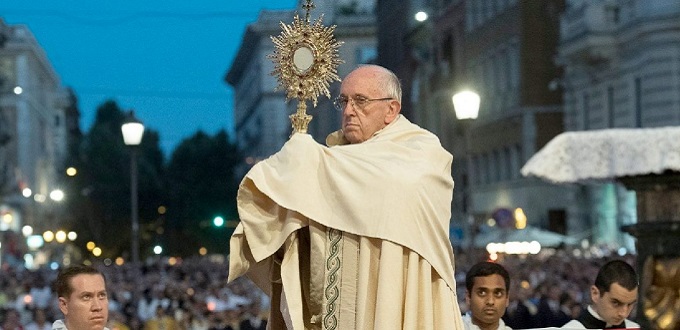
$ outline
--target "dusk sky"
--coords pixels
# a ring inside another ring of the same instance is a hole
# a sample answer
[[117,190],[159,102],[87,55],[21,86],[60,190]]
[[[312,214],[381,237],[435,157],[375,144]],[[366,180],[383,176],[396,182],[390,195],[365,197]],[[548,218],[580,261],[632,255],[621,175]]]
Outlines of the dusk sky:
[[160,132],[161,146],[167,157],[180,142],[200,129],[209,134],[225,128],[233,139],[232,106],[232,89],[222,81],[240,45],[245,27],[256,20],[261,9],[293,9],[297,0],[221,0],[180,1],[174,0],[112,1],[70,0],[59,1],[7,0],[0,3],[0,15],[8,25],[26,24],[46,53],[63,85],[74,89],[78,97],[81,114],[81,129],[86,132],[93,122],[97,107],[106,100],[113,98],[123,110],[134,109],[136,115],[148,127]]

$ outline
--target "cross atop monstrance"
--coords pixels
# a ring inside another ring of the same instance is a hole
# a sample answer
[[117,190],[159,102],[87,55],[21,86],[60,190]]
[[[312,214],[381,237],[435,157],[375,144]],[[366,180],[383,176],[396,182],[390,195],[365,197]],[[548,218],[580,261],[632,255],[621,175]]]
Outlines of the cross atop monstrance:
[[309,22],[309,12],[315,8],[315,6],[312,1],[307,1],[306,3],[302,5],[302,8],[305,9],[306,13],[306,21]]
[[341,43],[336,41],[333,35],[335,26],[327,27],[322,25],[323,14],[312,24],[310,20],[310,11],[315,8],[312,0],[308,0],[301,6],[306,12],[302,21],[296,13],[292,25],[287,25],[281,22],[282,33],[277,37],[270,37],[275,45],[274,53],[268,56],[275,63],[275,68],[272,74],[278,77],[278,84],[277,89],[286,89],[286,101],[295,98],[299,99],[296,113],[290,116],[293,132],[306,133],[312,117],[306,113],[307,106],[305,101],[312,100],[313,106],[317,106],[318,96],[322,93],[330,98],[329,86],[332,81],[341,81],[337,74],[337,66],[344,62],[339,59],[338,52]]

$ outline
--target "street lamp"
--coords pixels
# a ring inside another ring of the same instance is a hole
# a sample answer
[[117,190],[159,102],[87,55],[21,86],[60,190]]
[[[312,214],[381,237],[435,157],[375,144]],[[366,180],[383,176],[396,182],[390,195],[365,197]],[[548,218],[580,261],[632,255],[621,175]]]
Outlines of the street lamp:
[[480,96],[472,91],[467,90],[456,93],[452,96],[452,100],[456,116],[460,123],[461,131],[463,138],[464,152],[466,160],[465,165],[465,170],[463,178],[463,191],[462,210],[469,228],[470,238],[469,247],[469,251],[472,252],[474,248],[475,238],[476,233],[475,220],[470,211],[470,193],[469,174],[471,169],[468,141],[468,131],[469,123],[478,117],[480,105]]
[[457,93],[452,96],[452,100],[454,107],[455,112],[457,119],[461,120],[472,119],[476,119],[478,116],[480,104],[480,96],[476,93],[472,91],[465,90]]
[[130,184],[131,200],[131,212],[132,234],[131,250],[132,260],[135,265],[139,262],[139,230],[138,207],[138,177],[137,160],[138,146],[141,142],[144,131],[144,125],[134,116],[134,112],[131,110],[128,115],[128,117],[121,127],[121,129],[125,145],[130,146],[131,151],[130,160],[131,186]]

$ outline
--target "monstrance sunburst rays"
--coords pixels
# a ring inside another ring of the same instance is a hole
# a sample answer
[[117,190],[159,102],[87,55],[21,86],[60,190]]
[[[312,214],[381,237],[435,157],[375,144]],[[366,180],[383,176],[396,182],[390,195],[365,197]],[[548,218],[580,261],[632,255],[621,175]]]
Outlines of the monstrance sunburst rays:
[[312,118],[311,115],[306,114],[306,100],[312,100],[313,106],[317,105],[319,95],[323,94],[330,98],[330,83],[341,80],[337,74],[337,66],[343,62],[338,55],[338,50],[342,43],[336,41],[333,35],[335,26],[327,27],[322,24],[323,15],[310,24],[309,11],[315,6],[309,1],[302,7],[306,9],[306,16],[303,21],[296,13],[292,25],[287,25],[281,22],[282,33],[277,37],[270,37],[275,45],[274,53],[268,56],[276,64],[272,74],[278,77],[278,90],[285,89],[287,101],[293,98],[298,98],[297,112],[290,116],[294,132],[306,133],[308,125]]

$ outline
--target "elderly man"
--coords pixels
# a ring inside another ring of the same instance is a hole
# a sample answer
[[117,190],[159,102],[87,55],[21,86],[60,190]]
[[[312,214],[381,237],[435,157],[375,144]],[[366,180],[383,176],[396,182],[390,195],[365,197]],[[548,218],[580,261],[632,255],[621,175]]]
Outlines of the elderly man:
[[343,81],[335,105],[342,114],[342,129],[327,136],[327,147],[318,144],[307,134],[294,134],[278,153],[254,166],[241,183],[238,198],[240,222],[231,239],[230,280],[247,273],[271,298],[271,328],[307,329],[463,329],[456,293],[452,249],[448,237],[453,182],[451,176],[452,157],[441,145],[436,136],[411,123],[401,115],[401,88],[398,78],[390,71],[380,66],[368,65],[355,69]]
[[108,317],[108,298],[104,274],[91,266],[71,266],[63,270],[59,273],[54,285],[58,298],[58,304],[60,309],[64,316],[64,319],[55,321],[52,327],[53,330],[100,330],[105,329]]

